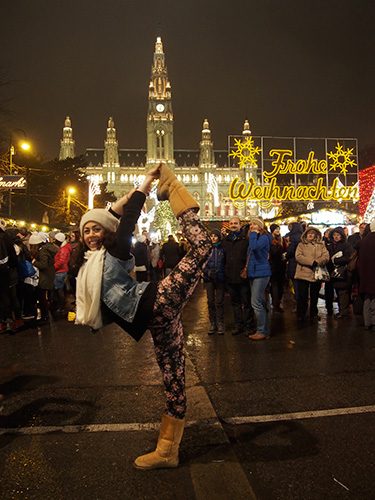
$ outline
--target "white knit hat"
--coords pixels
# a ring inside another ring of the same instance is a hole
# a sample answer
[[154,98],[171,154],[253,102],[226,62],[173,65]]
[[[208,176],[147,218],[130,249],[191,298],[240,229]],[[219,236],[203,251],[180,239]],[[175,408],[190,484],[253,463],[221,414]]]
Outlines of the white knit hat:
[[59,232],[55,234],[54,239],[61,243],[64,242],[66,238],[64,233],[60,232]]
[[371,232],[375,232],[375,219],[373,219],[370,224],[370,230]]
[[32,233],[29,239],[29,242],[27,242],[31,245],[38,245],[44,243],[45,240],[43,238],[40,233],[36,232]]
[[41,238],[42,238],[43,242],[47,242],[49,241],[49,237],[47,233],[43,232],[40,232],[38,233]]
[[106,230],[110,232],[116,232],[119,224],[119,220],[114,216],[106,209],[94,208],[83,215],[80,222],[80,230],[81,236],[83,233],[83,229],[86,223],[91,222],[95,222],[99,224]]

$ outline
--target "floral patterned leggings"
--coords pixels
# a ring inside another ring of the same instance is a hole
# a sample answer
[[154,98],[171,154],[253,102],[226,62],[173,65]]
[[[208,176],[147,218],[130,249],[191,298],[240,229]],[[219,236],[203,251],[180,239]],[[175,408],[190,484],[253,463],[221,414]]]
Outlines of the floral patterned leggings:
[[154,344],[157,361],[162,373],[166,396],[166,411],[168,415],[177,418],[184,418],[186,410],[185,374],[184,340],[181,313],[183,308],[191,296],[200,278],[202,269],[210,254],[212,246],[209,234],[194,210],[188,210],[178,217],[184,237],[189,241],[191,248],[186,255],[166,278],[159,282],[154,306],[152,324],[150,328]]

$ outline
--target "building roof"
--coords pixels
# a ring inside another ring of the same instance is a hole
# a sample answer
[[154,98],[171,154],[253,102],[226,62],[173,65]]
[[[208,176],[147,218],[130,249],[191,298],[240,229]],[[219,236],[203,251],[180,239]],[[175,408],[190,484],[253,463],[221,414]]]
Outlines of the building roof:
[[[145,166],[147,153],[146,149],[118,149],[120,167],[136,167]],[[188,167],[199,166],[199,150],[177,149],[174,153],[175,160],[178,167]],[[89,167],[90,166],[97,166],[103,164],[104,149],[91,148],[87,148],[84,155]],[[216,164],[220,167],[228,167],[228,152],[225,150],[214,150],[215,160]]]

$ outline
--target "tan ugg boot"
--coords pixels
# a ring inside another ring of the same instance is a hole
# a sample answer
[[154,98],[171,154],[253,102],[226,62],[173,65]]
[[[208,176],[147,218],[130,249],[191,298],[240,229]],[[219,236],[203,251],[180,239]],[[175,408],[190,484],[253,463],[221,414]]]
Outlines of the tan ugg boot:
[[164,414],[162,417],[160,431],[158,440],[156,450],[150,453],[140,456],[135,460],[134,465],[137,468],[146,470],[160,468],[174,468],[178,466],[179,462],[179,447],[184,431],[185,419],[177,419]]
[[185,187],[176,177],[172,170],[171,170],[163,163],[160,169],[160,176],[157,191],[157,196],[160,201],[169,200],[172,210],[176,217],[180,215],[184,212],[189,209],[199,210],[199,205],[196,200]]

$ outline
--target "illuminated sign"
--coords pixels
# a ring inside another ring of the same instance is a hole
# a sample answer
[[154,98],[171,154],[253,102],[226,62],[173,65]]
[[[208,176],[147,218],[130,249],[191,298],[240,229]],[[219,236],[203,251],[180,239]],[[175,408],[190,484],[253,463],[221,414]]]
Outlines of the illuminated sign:
[[[234,137],[230,148],[229,157],[233,161],[232,165],[239,169],[238,175],[231,181],[229,189],[229,197],[234,201],[244,201],[248,200],[253,202],[276,201],[285,201],[289,202],[302,201],[312,202],[317,201],[359,201],[359,192],[357,162],[357,141],[353,139],[318,139],[261,137],[255,138],[248,136],[240,139]],[[277,147],[278,141],[282,147]]]
[[26,187],[26,180],[23,176],[15,175],[10,175],[6,176],[0,176],[0,189],[25,189]]

